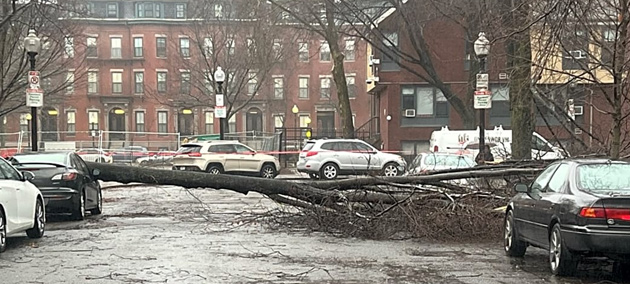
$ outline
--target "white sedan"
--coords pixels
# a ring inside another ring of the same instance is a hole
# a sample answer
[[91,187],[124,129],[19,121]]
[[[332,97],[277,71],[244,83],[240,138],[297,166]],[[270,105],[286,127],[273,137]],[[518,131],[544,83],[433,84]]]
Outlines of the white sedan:
[[43,196],[38,188],[30,182],[35,176],[30,172],[20,173],[4,159],[0,157],[0,253],[6,250],[6,238],[26,232],[29,238],[41,238],[44,234],[45,224],[46,220]]
[[81,149],[76,152],[84,161],[93,162],[107,163],[111,163],[113,162],[113,158],[110,153],[107,152],[101,149],[93,148],[87,148],[85,149]]

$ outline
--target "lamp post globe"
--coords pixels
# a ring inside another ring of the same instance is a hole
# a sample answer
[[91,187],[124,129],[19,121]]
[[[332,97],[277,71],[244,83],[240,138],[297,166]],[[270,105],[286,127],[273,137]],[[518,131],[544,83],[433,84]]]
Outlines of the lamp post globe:
[[29,32],[24,41],[24,47],[28,54],[35,54],[35,55],[39,53],[41,48],[41,42],[40,38],[36,35],[36,33],[34,29],[30,29]]
[[490,43],[485,34],[485,32],[480,32],[479,35],[478,39],[474,42],[474,50],[477,57],[482,58],[488,56],[490,49]]
[[217,67],[217,69],[214,74],[214,79],[216,83],[221,84],[225,81],[225,74],[221,67]]

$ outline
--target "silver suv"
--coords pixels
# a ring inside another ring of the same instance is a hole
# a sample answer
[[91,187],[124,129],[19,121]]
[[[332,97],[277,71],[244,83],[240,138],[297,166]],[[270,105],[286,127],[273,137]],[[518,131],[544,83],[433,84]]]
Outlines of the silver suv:
[[334,179],[343,174],[360,174],[379,173],[385,176],[396,176],[401,175],[406,167],[406,162],[401,156],[393,154],[381,152],[362,140],[354,139],[324,139],[322,140],[312,140],[308,141],[300,153],[297,168],[299,172],[308,173],[311,178],[315,179],[319,178],[324,179]]

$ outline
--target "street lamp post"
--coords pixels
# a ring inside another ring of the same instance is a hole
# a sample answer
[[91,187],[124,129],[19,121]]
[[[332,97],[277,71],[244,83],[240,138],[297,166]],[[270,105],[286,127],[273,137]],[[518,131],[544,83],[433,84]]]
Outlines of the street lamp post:
[[[30,61],[30,71],[35,71],[35,66],[36,60],[35,58],[39,52],[41,47],[41,43],[35,32],[32,28],[24,41],[24,46]],[[38,148],[37,121],[38,123],[37,114],[37,107],[32,106],[31,109],[31,146],[33,152],[37,152]]]
[[485,131],[486,109],[491,107],[491,97],[489,97],[488,75],[486,73],[486,60],[489,53],[490,43],[486,37],[484,32],[480,32],[478,38],[474,43],[474,50],[479,60],[480,66],[476,84],[475,101],[475,108],[479,109],[479,153],[483,156],[482,152],[485,148]]
[[218,89],[215,98],[215,113],[219,107],[224,110],[221,113],[220,111],[218,116],[220,120],[220,140],[224,140],[225,128],[225,119],[226,115],[225,111],[224,98],[222,87],[225,80],[225,74],[221,67],[217,67],[217,69],[214,74],[214,81],[218,84]]
[[294,114],[295,120],[295,128],[298,129],[300,128],[298,118],[299,109],[297,105],[293,104],[295,105],[292,108],[292,113]]

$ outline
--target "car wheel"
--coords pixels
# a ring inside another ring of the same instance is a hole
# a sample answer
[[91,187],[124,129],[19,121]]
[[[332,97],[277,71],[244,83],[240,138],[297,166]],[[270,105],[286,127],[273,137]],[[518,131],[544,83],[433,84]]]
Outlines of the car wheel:
[[6,249],[6,235],[7,237],[6,221],[5,216],[2,210],[0,210],[0,253],[4,252]]
[[574,255],[569,251],[565,244],[560,228],[560,224],[555,224],[550,235],[549,240],[549,253],[550,265],[552,274],[560,276],[569,276],[574,274],[577,269],[578,261]]
[[320,170],[320,175],[318,175],[324,179],[328,180],[337,179],[339,170],[338,166],[332,163],[326,163]]
[[101,157],[102,158],[99,158],[95,161],[98,163],[103,163],[104,161],[105,160]]
[[42,202],[38,199],[36,203],[35,213],[34,220],[34,224],[32,228],[27,230],[26,232],[28,237],[31,238],[39,238],[43,237],[45,229],[45,225],[46,221],[45,213]]
[[392,177],[397,176],[401,174],[401,172],[398,168],[398,166],[396,163],[390,162],[391,163],[387,163],[383,168],[382,173],[383,176]]
[[507,255],[513,257],[521,257],[525,254],[527,247],[527,243],[522,241],[518,239],[518,234],[515,225],[512,211],[508,211],[505,219],[504,226],[504,248]]
[[320,179],[320,176],[318,174],[314,173],[309,173],[309,177],[312,179]]
[[207,168],[207,173],[214,175],[224,174],[223,173],[223,168],[217,165],[212,165]]
[[275,178],[276,176],[276,170],[274,166],[270,165],[266,164],[268,165],[263,165],[263,166],[260,173],[262,178],[271,179]]
[[97,194],[97,202],[96,208],[90,210],[91,215],[100,215],[102,212],[102,202],[103,204],[102,197],[102,191],[99,187]]
[[75,198],[75,208],[73,208],[71,218],[74,220],[84,220],[85,216],[85,201],[84,190],[81,190],[80,194],[76,195]]

